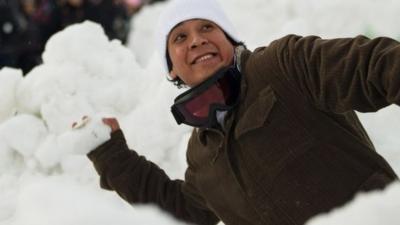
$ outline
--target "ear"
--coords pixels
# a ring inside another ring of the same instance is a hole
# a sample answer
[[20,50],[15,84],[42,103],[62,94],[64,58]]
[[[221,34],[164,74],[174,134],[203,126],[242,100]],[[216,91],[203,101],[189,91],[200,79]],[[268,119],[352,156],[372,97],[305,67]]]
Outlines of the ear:
[[169,77],[172,79],[176,79],[178,77],[176,72],[175,72],[173,68],[169,73]]

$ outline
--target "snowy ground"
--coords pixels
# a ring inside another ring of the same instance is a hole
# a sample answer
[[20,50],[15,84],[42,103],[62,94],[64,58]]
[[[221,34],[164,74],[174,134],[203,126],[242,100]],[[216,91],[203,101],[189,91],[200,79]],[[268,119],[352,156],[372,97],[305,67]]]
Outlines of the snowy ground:
[[[25,79],[18,70],[4,69],[0,71],[0,225],[84,225],[127,224],[158,225],[179,224],[152,207],[131,206],[122,201],[115,193],[103,191],[98,186],[98,177],[84,153],[89,149],[107,139],[107,129],[97,122],[100,115],[112,115],[119,119],[130,146],[165,169],[172,178],[182,178],[185,167],[185,147],[191,128],[176,125],[169,112],[169,107],[179,91],[167,82],[161,71],[159,58],[153,54],[152,30],[163,7],[163,3],[143,9],[134,19],[134,31],[130,38],[129,50],[115,41],[108,41],[100,27],[90,23],[74,26],[55,35],[49,42],[43,55],[44,64],[35,68]],[[321,0],[219,0],[250,49],[267,44],[274,39],[290,33],[305,35],[314,34],[329,38],[366,34],[371,37],[383,35],[399,38],[400,34],[398,27],[400,2],[392,0],[339,0],[335,1]],[[400,184],[394,184],[385,192],[359,196],[354,203],[327,216],[323,215],[311,221],[309,225],[350,224],[355,225],[398,225],[400,220],[395,213],[400,210]],[[400,140],[397,136],[400,125],[400,108],[393,106],[374,114],[360,114],[361,119],[379,151],[400,174]],[[71,122],[80,120],[83,115],[90,115],[93,119],[89,128],[71,130]],[[91,135],[93,130],[103,130],[95,136]]]

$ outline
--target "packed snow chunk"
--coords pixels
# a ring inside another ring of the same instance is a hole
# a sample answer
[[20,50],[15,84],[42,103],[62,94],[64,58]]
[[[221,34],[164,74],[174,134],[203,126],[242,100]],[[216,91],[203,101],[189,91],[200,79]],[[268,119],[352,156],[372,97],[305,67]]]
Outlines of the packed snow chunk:
[[25,183],[21,188],[21,192],[17,201],[17,210],[11,224],[16,225],[38,224],[77,225],[108,225],[112,224],[125,225],[130,225],[134,224],[143,225],[157,225],[161,224],[166,225],[176,225],[180,223],[173,220],[156,210],[141,210],[137,211],[132,207],[121,200],[115,194],[103,191],[99,189],[81,185],[81,184],[73,181],[67,176],[59,176],[57,177],[51,177],[35,178],[34,181]]
[[[63,162],[67,158],[72,155],[84,155],[86,154],[101,144],[107,141],[110,137],[110,128],[101,121],[101,116],[96,116],[90,117],[86,116],[70,122],[70,129],[67,131],[59,135],[51,134],[46,137],[35,153],[35,157],[39,162],[42,168],[47,169],[51,169]],[[79,168],[84,167],[80,161],[74,164],[79,166]],[[72,128],[73,123],[77,124]],[[85,161],[86,165],[87,161]]]
[[13,153],[12,149],[8,146],[2,138],[0,138],[0,171],[5,171],[9,169],[9,168],[13,166]]
[[49,131],[55,134],[60,134],[70,130],[72,123],[76,118],[80,118],[81,115],[87,115],[94,114],[95,110],[93,105],[88,101],[88,97],[81,93],[77,93],[74,95],[54,95],[52,99],[41,106],[41,113],[42,117],[46,122],[48,126]]
[[340,224],[363,225],[398,225],[400,222],[399,211],[400,213],[400,182],[395,182],[382,191],[377,191],[366,193],[362,193],[357,196],[354,201],[342,208],[335,209],[331,213],[315,217],[308,222],[307,225],[336,225]]
[[[192,128],[187,126],[177,126],[176,122],[173,117],[170,111],[170,107],[173,103],[174,96],[178,95],[179,90],[171,84],[164,81],[157,85],[148,92],[143,93],[143,97],[148,100],[124,117],[121,123],[124,133],[127,138],[128,146],[134,149],[140,154],[144,155],[150,160],[156,163],[164,169],[169,169],[169,176],[177,168],[181,173],[182,169],[186,167],[185,160],[178,164],[176,158],[181,158],[181,153],[184,157],[186,155],[180,151],[179,147],[187,148],[187,143],[184,146],[178,145],[182,139],[187,142],[189,138],[185,139],[186,135],[191,133]],[[172,167],[168,165],[173,165]]]
[[[22,155],[19,154],[12,149],[3,139],[3,137],[0,137],[0,182],[1,184],[2,180],[1,176],[8,174],[18,174],[23,170],[26,168],[25,161]],[[1,212],[1,207],[0,210]]]
[[78,65],[71,64],[57,65],[45,65],[43,64],[33,69],[23,80],[18,88],[17,93],[18,108],[20,112],[40,115],[41,111],[41,107],[45,104],[50,102],[56,98],[62,101],[58,104],[63,104],[62,98],[66,98],[76,95],[84,90],[90,90],[88,81],[89,77],[88,72]]
[[4,68],[0,70],[0,123],[14,115],[16,112],[17,107],[16,96],[16,90],[22,79],[23,75],[21,70],[14,69],[8,68]]
[[85,22],[67,27],[66,29],[52,36],[47,43],[43,58],[44,64],[48,64],[61,65],[67,62],[80,65],[93,75],[101,77],[108,78],[115,76],[121,76],[129,74],[138,69],[139,67],[132,52],[123,46],[119,41],[115,40],[110,42],[104,32],[104,31],[100,25],[86,20]]
[[16,176],[2,173],[1,175],[0,173],[0,200],[1,198],[0,205],[0,222],[9,218],[14,214],[16,207],[16,203],[18,195],[18,180]]
[[[150,61],[155,49],[155,41],[153,35],[158,20],[158,16],[153,15],[160,15],[163,10],[165,9],[165,5],[167,2],[160,1],[158,4],[154,4],[152,7],[145,7],[141,10],[138,13],[133,20],[132,29],[135,31],[129,35],[128,46],[135,52],[141,53],[136,55],[137,61],[143,66],[147,65]],[[150,37],[148,38],[142,38],[144,37]]]
[[88,184],[95,184],[95,187],[97,187],[98,181],[98,175],[92,163],[91,163],[86,155],[79,155],[76,154],[72,155],[67,155],[63,157],[62,158],[60,164],[63,174],[70,176],[70,177],[79,182],[83,185]]
[[91,117],[89,116],[85,116],[81,118],[76,120],[76,123],[73,127],[73,129],[62,134],[58,138],[58,144],[60,151],[69,154],[86,154],[100,145],[110,139],[111,128],[102,122],[102,116],[96,115]]
[[[17,95],[21,112],[40,114],[49,125],[49,129],[58,133],[65,131],[65,119],[70,119],[67,115],[75,115],[83,110],[127,113],[134,108],[140,99],[140,95],[146,88],[146,83],[141,82],[144,76],[143,69],[138,65],[132,52],[117,41],[108,41],[101,27],[97,24],[90,22],[86,22],[71,26],[53,36],[47,44],[46,49],[43,55],[44,63],[33,69],[23,81]],[[63,118],[55,118],[58,113]]]
[[32,115],[25,114],[21,114],[14,117],[6,121],[0,125],[0,139],[3,139],[7,145],[25,157],[29,157],[32,156],[36,149],[42,141],[47,135],[47,129],[43,121],[36,117]]
[[34,154],[36,159],[37,159],[41,166],[41,168],[48,169],[50,169],[58,165],[61,160],[61,159],[65,154],[60,153],[59,148],[57,141],[57,136],[53,134],[51,134],[47,136]]

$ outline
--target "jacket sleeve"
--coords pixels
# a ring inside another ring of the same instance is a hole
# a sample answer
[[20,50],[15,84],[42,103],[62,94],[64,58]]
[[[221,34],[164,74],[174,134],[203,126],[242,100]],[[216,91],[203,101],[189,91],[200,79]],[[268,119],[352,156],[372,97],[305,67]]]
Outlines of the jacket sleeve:
[[383,37],[372,39],[362,36],[358,36],[354,38],[346,38],[325,40],[315,36],[305,37],[290,35],[278,41],[273,42],[268,51],[277,61],[279,67],[288,80],[293,81],[305,96],[323,110],[339,113],[354,110],[365,112],[376,111],[392,103],[400,105],[400,43],[392,39]]
[[[189,181],[175,180],[170,180],[163,170],[153,163],[138,155],[135,151],[129,150],[122,131],[120,130],[112,132],[111,139],[100,146],[88,154],[89,159],[93,162],[96,170],[100,176],[100,184],[102,188],[115,191],[124,199],[129,203],[152,203],[157,205],[170,213],[178,219],[196,224],[207,225],[216,224],[219,220],[215,215],[200,202],[196,202],[201,198],[197,193],[195,188]],[[186,177],[190,178],[192,172],[189,166],[186,172]]]

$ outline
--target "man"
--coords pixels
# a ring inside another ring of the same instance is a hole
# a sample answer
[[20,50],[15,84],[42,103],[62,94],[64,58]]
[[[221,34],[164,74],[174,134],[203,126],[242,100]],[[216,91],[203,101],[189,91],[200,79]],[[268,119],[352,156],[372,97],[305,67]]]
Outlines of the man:
[[171,78],[176,84],[191,87],[188,91],[176,98],[172,111],[178,123],[185,123],[195,127],[188,145],[187,156],[188,166],[184,180],[170,180],[163,170],[128,148],[117,121],[113,118],[105,118],[104,122],[112,128],[111,139],[88,154],[100,176],[102,187],[116,192],[129,203],[154,203],[178,218],[197,224],[215,224],[221,220],[228,225],[251,225],[255,224],[292,225],[304,224],[312,216],[342,205],[352,199],[357,192],[383,188],[397,177],[385,160],[376,153],[372,144],[353,110],[366,111],[375,111],[392,103],[400,104],[400,80],[398,76],[400,69],[400,44],[388,38],[368,39],[361,36],[351,39],[323,40],[317,37],[302,37],[291,35],[275,41],[268,46],[256,49],[253,53],[245,49],[218,5],[212,0],[173,0],[161,17],[158,29],[159,49]]

